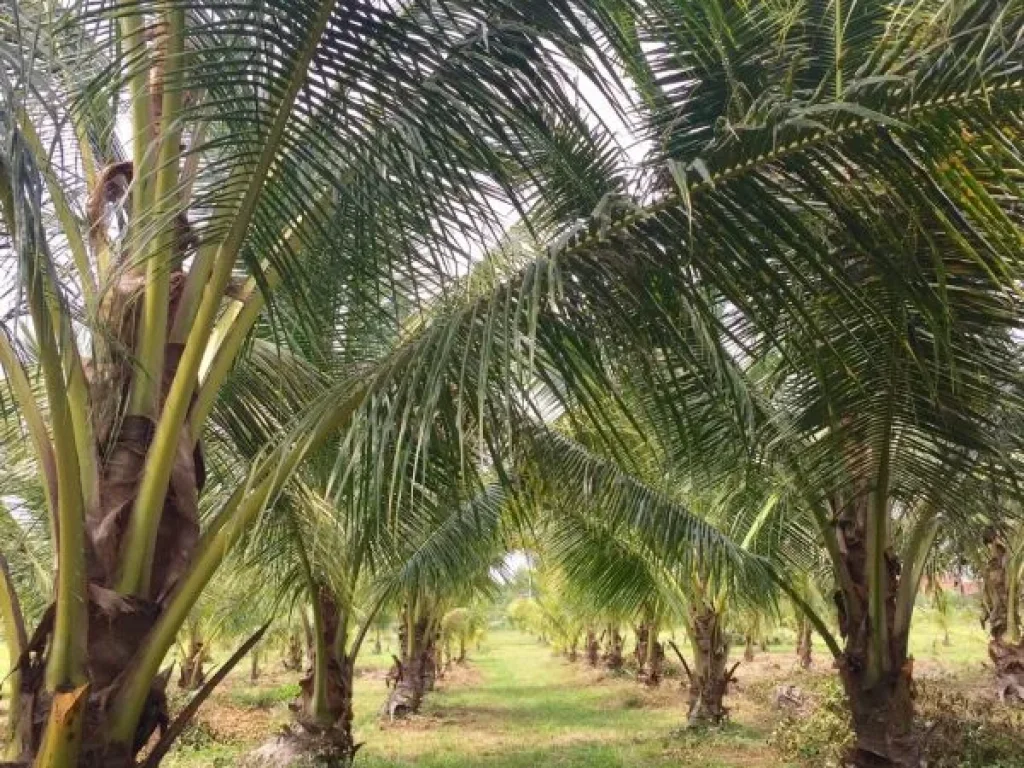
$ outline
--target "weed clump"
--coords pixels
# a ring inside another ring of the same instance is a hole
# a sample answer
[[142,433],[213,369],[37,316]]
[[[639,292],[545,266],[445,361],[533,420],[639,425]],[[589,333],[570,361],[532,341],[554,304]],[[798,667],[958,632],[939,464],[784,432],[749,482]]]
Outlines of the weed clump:
[[[931,768],[1024,768],[1024,755],[1021,751],[1020,735],[1024,730],[1024,711],[994,700],[969,696],[919,681],[916,686],[917,729],[922,749],[923,764]],[[839,681],[829,681],[817,692],[816,703],[797,711],[788,712],[769,737],[769,742],[785,759],[810,768],[837,768],[844,765],[844,756],[851,745],[853,736],[844,694]]]
[[791,711],[786,714],[769,737],[769,744],[776,748],[786,760],[817,768],[836,768],[843,765],[843,758],[853,740],[850,717],[841,685],[837,680],[830,680],[823,683],[817,698],[817,705],[806,711]]
[[1021,709],[990,699],[979,699],[924,683],[918,685],[917,711],[923,738],[927,764],[933,768],[1024,768],[1024,753],[1021,748],[1021,735],[1024,731],[1024,713]]

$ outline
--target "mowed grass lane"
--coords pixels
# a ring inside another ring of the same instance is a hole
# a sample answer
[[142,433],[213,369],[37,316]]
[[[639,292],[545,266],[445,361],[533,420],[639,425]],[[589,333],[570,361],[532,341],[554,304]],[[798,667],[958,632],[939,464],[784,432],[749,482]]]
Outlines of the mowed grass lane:
[[773,752],[766,746],[767,722],[752,705],[740,704],[734,711],[734,722],[717,733],[696,737],[678,733],[685,716],[684,696],[677,680],[667,680],[659,691],[647,691],[631,679],[611,677],[580,662],[573,666],[524,634],[497,631],[488,638],[485,652],[472,654],[470,667],[456,670],[437,692],[428,697],[421,716],[406,723],[380,726],[376,718],[381,696],[359,688],[381,686],[379,681],[362,679],[357,685],[356,737],[366,742],[357,762],[367,768],[529,768],[544,766],[567,768],[607,768],[643,765],[649,768],[692,766],[709,767],[779,765]]

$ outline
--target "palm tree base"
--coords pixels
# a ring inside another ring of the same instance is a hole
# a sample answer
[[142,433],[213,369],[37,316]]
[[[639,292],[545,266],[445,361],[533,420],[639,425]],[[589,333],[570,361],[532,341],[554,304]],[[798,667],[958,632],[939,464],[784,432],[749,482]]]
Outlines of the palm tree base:
[[319,768],[349,768],[353,763],[356,754],[361,745],[354,743],[350,732],[345,729],[332,727],[314,732],[302,727],[289,729],[249,754],[241,763],[242,768],[285,768],[303,766],[315,766]]
[[1015,644],[993,639],[989,644],[989,655],[995,667],[996,687],[996,693],[1001,701],[1011,703],[1024,704],[1024,642]]
[[866,669],[846,663],[841,665],[840,672],[850,707],[855,740],[847,759],[851,768],[917,768],[920,764],[920,746],[914,730],[914,717],[912,664],[906,663],[895,672],[885,675],[878,682],[869,685],[866,680]]

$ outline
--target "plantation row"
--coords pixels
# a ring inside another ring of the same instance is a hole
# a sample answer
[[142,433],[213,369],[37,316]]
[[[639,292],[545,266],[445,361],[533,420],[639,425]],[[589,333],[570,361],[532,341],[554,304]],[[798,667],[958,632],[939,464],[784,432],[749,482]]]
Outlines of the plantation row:
[[[1024,0],[852,4],[770,0],[82,0],[73,4],[23,0],[0,8],[1,369],[0,618],[10,661],[4,684],[6,764],[27,768],[158,766],[216,686],[283,616],[301,617],[311,654],[282,750],[341,766],[359,757],[352,726],[355,661],[387,615],[399,631],[384,720],[416,713],[438,672],[444,633],[467,641],[480,623],[473,610],[520,558],[543,583],[516,620],[578,654],[623,657],[622,629],[635,626],[639,674],[656,686],[671,655],[685,670],[692,725],[720,722],[732,676],[731,635],[754,644],[767,623],[792,610],[805,658],[816,641],[831,660],[852,722],[851,765],[917,767],[924,753],[909,640],[919,596],[953,577],[981,585],[993,695],[1007,708],[1024,702],[1022,469],[1024,224],[1022,135]],[[177,643],[189,706],[169,706],[167,657]],[[238,644],[215,674],[202,661],[218,634]],[[681,626],[692,650],[663,642],[668,628]]]

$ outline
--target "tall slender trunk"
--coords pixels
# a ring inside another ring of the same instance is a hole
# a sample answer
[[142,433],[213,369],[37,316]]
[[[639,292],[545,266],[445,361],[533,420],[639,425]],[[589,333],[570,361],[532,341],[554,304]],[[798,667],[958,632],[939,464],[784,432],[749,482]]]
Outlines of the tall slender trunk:
[[989,551],[989,558],[984,568],[983,624],[987,624],[989,632],[988,653],[994,665],[996,692],[1001,701],[1024,703],[1024,641],[1020,640],[1019,614],[1019,585],[1013,583],[1017,575],[1011,572],[1009,552],[1004,540],[996,531],[987,531],[984,541]]
[[689,680],[689,704],[688,721],[691,725],[720,723],[727,717],[728,711],[723,702],[735,667],[731,670],[727,669],[730,646],[728,634],[724,631],[723,617],[707,604],[699,604],[690,609],[689,620],[694,656],[693,670],[688,670]]
[[465,663],[467,657],[466,638],[464,634],[459,634],[459,651],[457,659],[457,663],[461,664]]
[[755,653],[754,649],[755,645],[753,636],[750,632],[745,635],[745,641],[744,660],[748,662],[753,661],[755,657]]
[[382,652],[381,635],[381,631],[379,626],[375,628],[374,651],[374,655],[380,655]]

